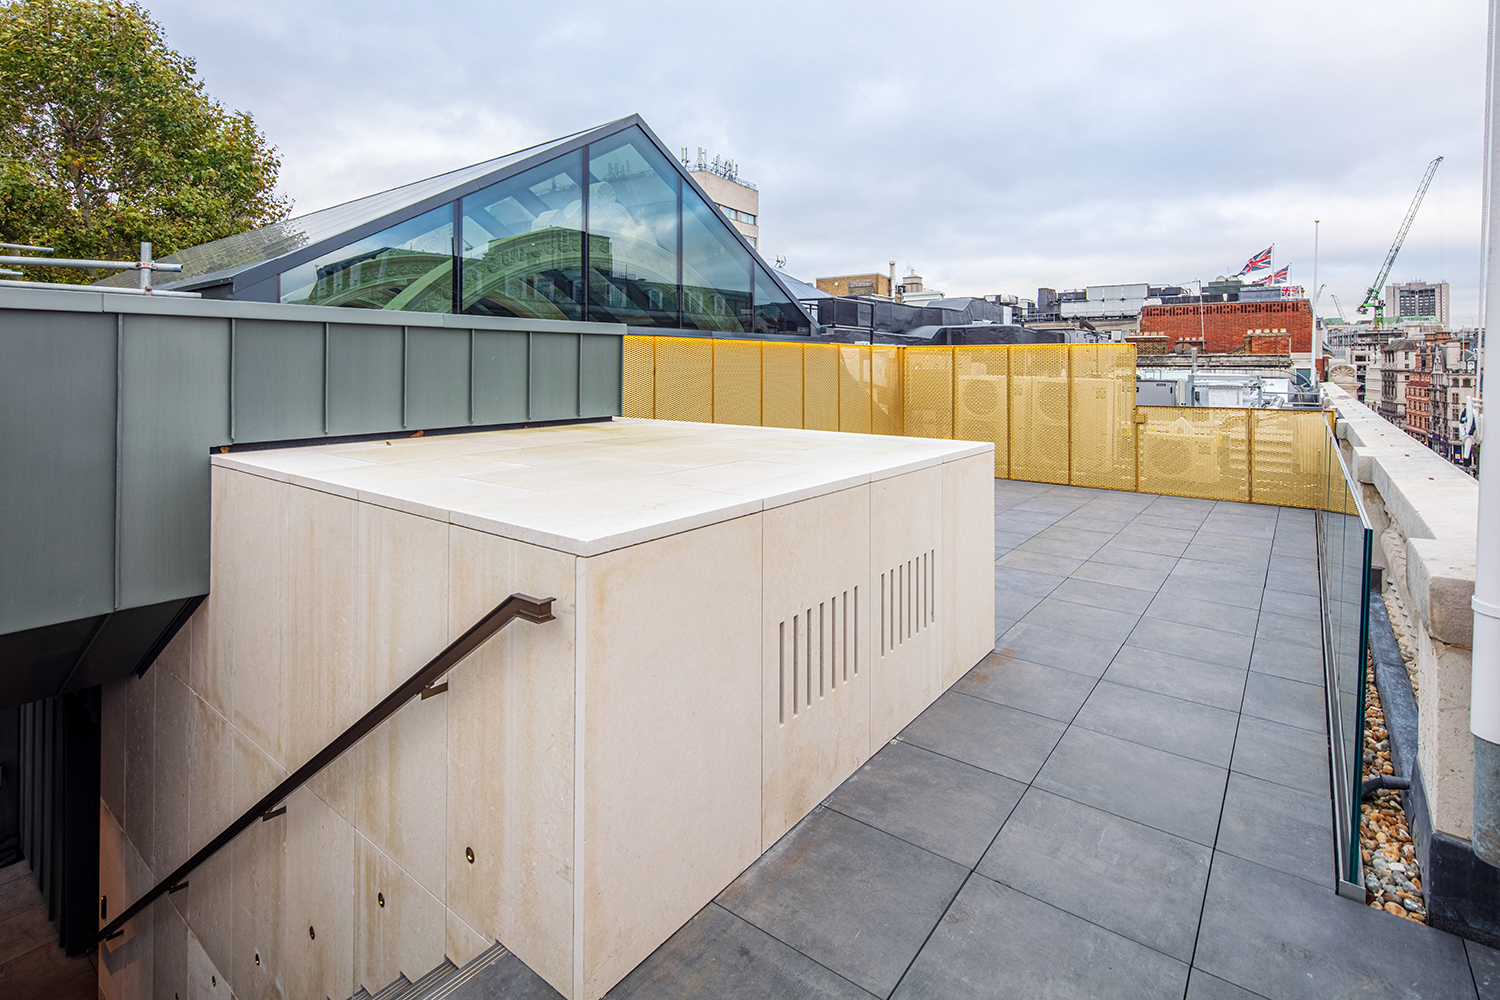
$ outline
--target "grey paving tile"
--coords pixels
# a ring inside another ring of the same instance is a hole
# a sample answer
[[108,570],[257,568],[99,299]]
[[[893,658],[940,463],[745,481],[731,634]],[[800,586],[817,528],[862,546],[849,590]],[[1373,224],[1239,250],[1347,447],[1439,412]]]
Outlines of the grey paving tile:
[[1075,510],[1087,502],[1087,498],[1075,497],[1063,497],[1047,494],[1026,500],[1011,509],[1018,511],[1028,511],[1054,515],[1060,517]]
[[1112,546],[1165,555],[1180,556],[1191,541],[1192,530],[1163,528],[1151,526],[1137,526],[1133,524],[1119,532],[1111,543]]
[[1062,537],[1055,533],[1055,528],[1050,528],[1027,540],[1015,548],[1019,551],[1023,551],[1069,558],[1085,559],[1109,540],[1107,535],[1096,541],[1082,541],[1074,538]]
[[[503,997],[507,1000],[562,1000],[563,995],[550,985],[513,953],[508,953],[492,963],[474,972],[465,979],[460,993],[450,994],[456,1000],[479,1000],[483,998]],[[824,994],[828,996],[844,997],[850,994]],[[857,1000],[864,999],[856,994]]]
[[1162,581],[1176,564],[1177,556],[1154,553],[1116,546],[1111,543],[1103,547],[1091,557],[1091,561],[1155,571],[1160,571]]
[[1035,786],[1210,847],[1217,828],[1227,773],[1225,769],[1073,726],[1061,739],[1034,782]]
[[1007,553],[997,560],[997,567],[1006,570],[1015,569],[1065,577],[1069,575],[1083,563],[1084,557],[1080,555],[1076,557],[1024,550],[1017,548]]
[[1163,591],[1208,601],[1254,609],[1258,609],[1263,598],[1264,570],[1230,569],[1220,564],[1181,558],[1162,587]]
[[664,997],[690,997],[708,1000],[794,1000],[805,997],[821,1000],[868,1000],[873,996],[715,903],[710,903],[607,994],[608,1000],[659,1000]]
[[1034,1000],[1038,998],[1104,997],[1128,1000],[1181,1000],[1188,968],[1176,960],[982,876],[970,877],[895,993],[893,1000]]
[[1194,515],[1185,517],[1180,515],[1159,514],[1147,509],[1133,518],[1133,523],[1146,527],[1166,528],[1175,530],[1196,529],[1201,525],[1202,517]]
[[1025,661],[1002,653],[993,653],[988,655],[958,681],[953,690],[1024,711],[1065,722],[1070,722],[1096,685],[1096,679],[1088,675]]
[[1252,637],[1156,618],[1143,617],[1127,641],[1131,645],[1158,650],[1237,669],[1247,669],[1253,647]]
[[1152,596],[1148,591],[1083,579],[1075,575],[1058,586],[1051,596],[1071,603],[1129,613],[1134,616],[1139,616],[1151,602]]
[[1317,618],[1288,615],[1262,609],[1259,614],[1256,630],[1257,637],[1267,637],[1311,647],[1321,649],[1321,626]]
[[994,627],[997,644],[1000,637],[1019,623],[1019,619],[1010,617],[1001,613],[1001,609],[997,608],[997,612]]
[[1002,615],[1014,621],[1019,620],[1043,601],[1045,595],[1037,595],[1021,591],[1014,590],[1004,586],[997,586],[995,590],[995,608],[997,617]]
[[1235,739],[1237,713],[1137,688],[1101,680],[1073,721],[1074,725],[1224,768],[1229,768]]
[[1304,595],[1316,601],[1319,590],[1318,578],[1315,573],[1292,571],[1281,573],[1274,573],[1268,577],[1268,586],[1273,586],[1280,590]]
[[1159,496],[1147,509],[1153,512],[1176,514],[1187,516],[1195,515],[1200,518],[1206,518],[1212,511],[1217,501],[1185,497]]
[[1120,647],[1120,643],[1081,635],[1022,621],[1000,636],[996,645],[996,651],[1012,655],[1020,659],[1082,673],[1096,678],[1102,674]]
[[1202,541],[1204,537],[1201,533],[1183,552],[1182,558],[1213,563],[1234,571],[1249,570],[1259,573],[1264,573],[1270,563],[1270,552],[1248,552]]
[[1167,577],[1169,569],[1160,569],[1135,567],[1100,558],[1105,554],[1103,549],[1095,557],[1084,563],[1072,574],[1073,578],[1140,590],[1150,595],[1155,593]]
[[1250,663],[1250,670],[1312,684],[1321,683],[1324,677],[1323,655],[1321,648],[1261,636],[1257,638]]
[[1264,537],[1259,534],[1248,535],[1221,528],[1211,518],[1198,528],[1190,546],[1245,557],[1257,559],[1263,563],[1270,559],[1275,539]]
[[1281,1000],[1324,1000],[1331,997],[1421,997],[1428,1000],[1471,1000],[1475,995],[1461,939],[1342,898],[1328,888],[1222,853],[1215,853],[1194,965],[1208,974]]
[[1025,542],[1034,536],[1028,533],[1011,532],[996,530],[994,537],[994,544],[997,557]]
[[1180,576],[1169,576],[1160,589],[1161,593],[1169,596],[1193,598],[1223,605],[1253,610],[1257,609],[1263,599],[1259,579],[1248,580],[1236,578],[1196,579]]
[[1246,715],[1240,718],[1231,770],[1326,797],[1330,789],[1330,761],[1327,737],[1323,734]]
[[1326,732],[1326,710],[1323,688],[1258,672],[1252,672],[1248,675],[1242,713],[1321,734]]
[[1190,971],[1186,1000],[1265,1000],[1261,995],[1216,978],[1195,967]]
[[910,744],[898,741],[888,743],[826,799],[824,805],[971,869],[978,861],[1026,789],[1025,784]]
[[1212,849],[1033,787],[1023,798],[978,866],[978,873],[1184,962],[1191,959]]
[[1023,618],[1025,622],[1098,639],[1122,643],[1135,627],[1140,615],[1078,604],[1052,596],[1045,599]]
[[1127,643],[1118,653],[1103,676],[1110,681],[1218,708],[1237,712],[1242,702],[1246,670],[1215,665],[1174,654],[1133,646]]
[[963,867],[843,815],[820,807],[799,823],[718,897],[719,904],[792,948],[878,996],[888,996],[968,875]]
[[1500,952],[1472,941],[1464,941],[1472,974],[1477,988],[1478,1000],[1500,1000]]
[[1311,595],[1291,592],[1280,588],[1279,581],[1272,579],[1268,583],[1262,597],[1261,611],[1316,621],[1320,614],[1320,604],[1315,592]]
[[956,692],[951,691],[941,696],[899,735],[902,740],[1021,782],[1030,782],[1067,727],[1064,723]]
[[1334,890],[1337,879],[1330,798],[1238,773],[1230,773],[1216,849]]
[[1057,516],[1013,508],[996,515],[996,529],[1033,536],[1056,522]]
[[996,587],[1020,592],[1039,597],[1044,597],[1051,593],[1068,577],[1064,574],[1055,575],[1007,567],[1002,568],[996,567]]
[[1146,617],[1155,618],[1248,636],[1255,636],[1259,609],[1237,607],[1177,594],[1158,594],[1144,613]]

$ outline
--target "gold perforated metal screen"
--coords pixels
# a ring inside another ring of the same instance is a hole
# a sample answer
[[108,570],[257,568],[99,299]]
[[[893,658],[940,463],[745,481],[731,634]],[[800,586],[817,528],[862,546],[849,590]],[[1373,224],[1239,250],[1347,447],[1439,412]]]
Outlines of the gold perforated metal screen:
[[714,340],[713,345],[713,366],[714,396],[713,419],[716,423],[758,426],[762,424],[761,355],[762,344],[756,341]]
[[709,339],[670,337],[657,338],[655,353],[656,397],[655,417],[661,419],[701,422],[713,422],[713,341]]
[[1135,350],[1132,345],[1076,345],[1069,348],[1071,364],[1070,455],[1071,484],[1075,485],[1134,491],[1136,476],[1136,444],[1133,420],[1135,412],[1136,380]]
[[1143,492],[1213,499],[1249,501],[1249,411],[1244,409],[1192,407],[1139,407],[1137,411],[1147,419],[1139,426],[1139,490]]
[[902,347],[639,336],[624,337],[623,410],[625,416],[985,441],[994,443],[996,477],[1292,506],[1354,509],[1335,461],[1330,473],[1327,412],[1186,407],[1135,407],[1135,347],[1128,345],[1061,345]]
[[654,418],[655,375],[654,370],[654,346],[657,338],[641,336],[624,336],[623,341],[623,364],[622,415],[627,417]]
[[1070,395],[1069,390],[1069,347],[1061,345],[1038,345],[1014,348],[1011,358],[1010,453],[1010,478],[1067,485],[1070,477],[1069,448]]
[[843,346],[838,348],[840,364],[839,371],[839,430],[846,432],[871,433],[871,348],[862,346]]
[[835,431],[839,429],[839,387],[840,346],[828,344],[809,344],[804,346],[803,391],[803,426],[808,429]]
[[1008,446],[1009,430],[1009,361],[1012,348],[1003,346],[976,346],[953,348],[954,384],[954,437],[963,440],[992,442],[995,446],[995,478],[1009,478]]
[[871,426],[872,434],[903,435],[902,392],[901,388],[902,348],[874,346],[870,349],[872,406]]
[[904,413],[904,435],[934,438],[952,438],[953,416],[952,368],[953,347],[913,347],[904,349],[901,381]]
[[1321,481],[1326,468],[1325,443],[1327,439],[1327,427],[1322,411],[1276,410],[1258,409],[1251,411],[1251,498],[1254,502],[1288,506],[1317,508],[1321,500]]
[[762,347],[762,422],[765,427],[801,428],[803,424],[803,345],[783,342],[765,342]]

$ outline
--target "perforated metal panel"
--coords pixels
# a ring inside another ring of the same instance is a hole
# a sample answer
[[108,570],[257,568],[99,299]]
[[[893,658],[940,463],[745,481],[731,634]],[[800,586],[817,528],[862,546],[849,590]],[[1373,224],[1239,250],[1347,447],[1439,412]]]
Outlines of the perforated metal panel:
[[714,340],[713,344],[714,422],[719,423],[761,426],[761,372],[762,368],[761,343],[756,341]]
[[1137,411],[1147,419],[1139,428],[1139,491],[1151,493],[1239,501],[1249,501],[1249,410],[1233,408],[1141,407]]
[[1071,367],[1070,452],[1070,478],[1073,485],[1134,491],[1136,484],[1136,445],[1133,421],[1136,389],[1135,347],[1131,345],[1077,345],[1069,348]]
[[871,426],[872,433],[894,435],[903,434],[901,377],[902,367],[901,347],[870,347],[872,405]]
[[1320,505],[1322,481],[1327,465],[1325,450],[1327,427],[1321,411],[1273,410],[1258,409],[1252,411],[1251,436],[1251,498],[1253,502],[1290,506],[1316,508]]
[[645,336],[624,336],[623,341],[623,417],[649,418],[655,417],[655,387],[654,354],[656,338]]
[[1009,434],[1009,359],[1012,348],[1003,346],[954,347],[954,437],[961,440],[986,441],[995,443],[995,477],[1009,478],[1008,444]]
[[871,347],[845,346],[839,348],[839,428],[842,432],[871,433]]
[[713,422],[712,394],[713,382],[713,341],[709,339],[673,337],[657,338],[655,353],[656,391],[655,417],[660,419],[702,422]]
[[1010,479],[1067,484],[1070,478],[1069,445],[1070,394],[1069,389],[1069,348],[1062,345],[1030,345],[1014,349],[1011,356],[1010,457]]
[[803,344],[782,342],[765,342],[762,346],[762,424],[769,427],[801,428],[803,424]]
[[804,346],[804,425],[808,429],[835,431],[839,430],[839,379],[840,349],[837,345],[809,344]]
[[953,434],[953,392],[952,381],[953,347],[916,347],[905,349],[901,376],[905,435],[934,438],[951,438]]

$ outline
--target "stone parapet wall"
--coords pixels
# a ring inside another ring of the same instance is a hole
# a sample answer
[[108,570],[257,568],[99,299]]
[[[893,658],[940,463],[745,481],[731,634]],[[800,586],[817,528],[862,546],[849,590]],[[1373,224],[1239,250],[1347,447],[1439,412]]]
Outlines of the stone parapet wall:
[[1478,499],[1478,483],[1334,384],[1324,384],[1325,397],[1338,413],[1337,435],[1355,478],[1364,486],[1363,497],[1376,537],[1374,556],[1408,610],[1420,691],[1418,765],[1433,831],[1468,840],[1472,830],[1473,750],[1469,728],[1472,615]]

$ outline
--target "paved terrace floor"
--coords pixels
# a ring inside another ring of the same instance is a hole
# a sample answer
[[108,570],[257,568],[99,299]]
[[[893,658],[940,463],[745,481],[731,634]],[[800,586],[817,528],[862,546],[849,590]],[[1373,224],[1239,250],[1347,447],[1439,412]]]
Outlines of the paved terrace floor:
[[1312,516],[1309,511],[1003,481],[996,483],[996,649],[610,993],[617,1000],[654,998],[1163,998],[1500,997],[1500,954],[1336,896]]

